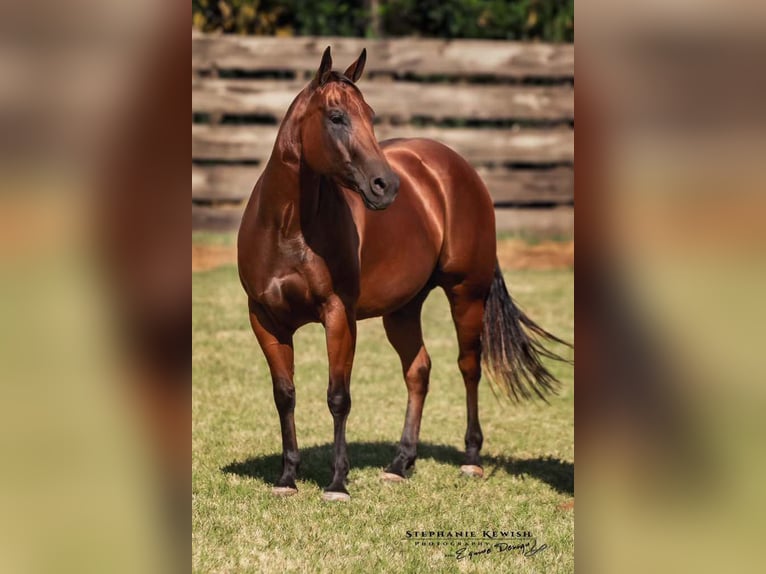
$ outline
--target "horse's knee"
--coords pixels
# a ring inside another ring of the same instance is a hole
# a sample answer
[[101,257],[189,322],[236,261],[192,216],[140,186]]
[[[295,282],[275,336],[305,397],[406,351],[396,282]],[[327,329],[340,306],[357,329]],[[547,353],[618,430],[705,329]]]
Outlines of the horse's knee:
[[294,410],[296,401],[295,394],[295,387],[293,382],[291,379],[284,377],[276,377],[273,381],[273,391],[275,403],[279,412],[288,412]]
[[328,391],[327,398],[327,403],[330,411],[333,416],[344,416],[349,413],[351,406],[351,397],[349,392],[344,388]]

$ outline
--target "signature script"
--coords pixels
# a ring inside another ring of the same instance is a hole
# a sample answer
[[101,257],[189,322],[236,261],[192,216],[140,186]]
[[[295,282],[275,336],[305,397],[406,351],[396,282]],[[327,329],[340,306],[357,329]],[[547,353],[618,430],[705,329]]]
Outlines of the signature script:
[[532,542],[516,543],[499,542],[480,550],[471,550],[467,547],[462,547],[457,550],[455,556],[457,560],[472,559],[476,557],[513,551],[520,551],[526,557],[531,557],[548,548],[547,544],[538,545],[536,540]]

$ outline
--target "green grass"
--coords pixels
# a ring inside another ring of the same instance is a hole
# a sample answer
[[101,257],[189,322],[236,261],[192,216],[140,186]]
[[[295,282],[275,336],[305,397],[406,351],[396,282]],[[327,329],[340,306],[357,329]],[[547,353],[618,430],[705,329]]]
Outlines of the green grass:
[[192,234],[192,244],[214,246],[224,246],[226,247],[236,245],[237,233],[235,232],[221,232],[195,231]]
[[[379,319],[361,322],[351,388],[353,401],[347,432],[351,468],[348,487],[353,499],[348,503],[323,503],[320,490],[330,481],[332,422],[326,403],[327,364],[321,326],[305,326],[296,336],[297,431],[303,459],[297,496],[276,499],[269,491],[280,469],[281,441],[267,367],[248,324],[245,298],[232,265],[193,275],[193,572],[465,572],[492,571],[553,573],[574,571],[574,511],[558,508],[573,497],[573,372],[567,365],[550,364],[563,383],[562,392],[548,404],[513,405],[495,400],[486,384],[481,384],[480,413],[485,438],[483,452],[485,480],[463,478],[459,473],[465,428],[464,390],[456,364],[457,346],[448,307],[441,291],[434,291],[424,309],[425,340],[433,363],[430,393],[426,401],[416,473],[404,484],[382,483],[379,472],[393,457],[403,422],[406,394],[397,356],[388,344]],[[516,271],[506,277],[510,290],[532,318],[553,332],[571,340],[573,336],[573,272],[563,271]],[[549,548],[529,558],[516,552],[498,553],[457,561],[452,547],[419,547],[404,539],[407,530],[528,530]]]
[[519,230],[517,231],[498,231],[497,235],[498,241],[509,240],[519,240],[531,245],[536,245],[545,242],[565,243],[573,240],[573,234],[565,232],[536,231],[532,230]]

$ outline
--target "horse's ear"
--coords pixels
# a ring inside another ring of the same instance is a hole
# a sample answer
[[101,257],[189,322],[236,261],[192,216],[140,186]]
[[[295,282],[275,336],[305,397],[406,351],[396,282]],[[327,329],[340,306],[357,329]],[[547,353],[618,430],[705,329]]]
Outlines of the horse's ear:
[[327,81],[332,70],[332,65],[331,48],[329,45],[325,50],[318,70],[314,78],[313,82],[316,87],[322,86]]
[[361,53],[357,60],[350,65],[347,69],[344,74],[347,77],[355,83],[358,81],[362,74],[365,66],[366,60],[366,48],[364,48]]

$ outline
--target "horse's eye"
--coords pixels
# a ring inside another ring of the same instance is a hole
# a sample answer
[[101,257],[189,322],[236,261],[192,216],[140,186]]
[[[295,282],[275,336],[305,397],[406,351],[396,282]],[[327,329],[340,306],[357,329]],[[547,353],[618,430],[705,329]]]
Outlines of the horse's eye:
[[347,122],[346,118],[345,113],[339,110],[332,110],[329,114],[329,118],[332,123],[336,125],[343,125]]

